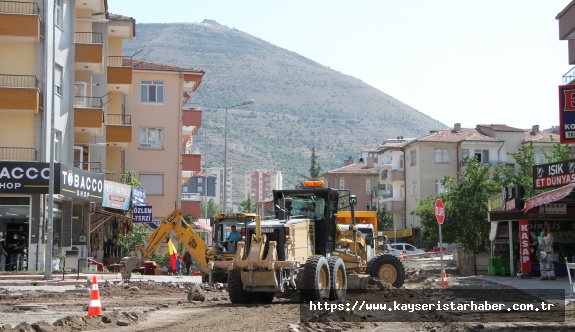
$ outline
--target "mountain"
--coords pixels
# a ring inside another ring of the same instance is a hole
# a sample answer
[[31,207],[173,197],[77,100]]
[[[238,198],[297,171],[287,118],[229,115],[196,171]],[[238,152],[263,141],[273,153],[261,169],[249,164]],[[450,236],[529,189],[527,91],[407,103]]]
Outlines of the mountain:
[[[243,200],[244,176],[246,171],[261,169],[280,170],[284,177],[284,188],[294,187],[301,179],[301,175],[309,174],[311,149],[314,144],[322,172],[341,167],[345,158],[356,157],[361,148],[373,148],[388,138],[402,137],[418,137],[434,129],[445,128],[443,124],[356,78],[336,71],[288,50],[278,47],[251,35],[206,19],[203,23],[137,24],[135,38],[124,42],[123,54],[137,54],[135,59],[194,68],[205,71],[203,82],[190,101],[201,105],[203,112],[202,128],[212,128],[225,125],[225,107],[239,104],[248,99],[256,100],[252,105],[230,108],[228,112],[227,148],[227,165],[233,167],[234,202]],[[204,139],[205,132],[201,129],[194,137],[194,145],[200,154],[207,150],[208,166],[224,166],[224,132],[212,129],[207,131],[207,145]]]

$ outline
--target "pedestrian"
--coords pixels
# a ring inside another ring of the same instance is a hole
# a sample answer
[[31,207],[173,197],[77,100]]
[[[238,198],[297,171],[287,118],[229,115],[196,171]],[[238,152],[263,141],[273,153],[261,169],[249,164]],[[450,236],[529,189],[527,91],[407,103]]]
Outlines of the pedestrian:
[[186,251],[183,256],[183,261],[185,265],[186,269],[186,275],[189,277],[192,264],[192,260],[191,255],[188,251]]
[[9,271],[19,271],[19,264],[21,252],[23,248],[23,244],[20,240],[18,234],[15,233],[10,241],[11,242],[7,242],[7,251],[9,255]]
[[181,275],[181,257],[178,256],[176,259],[176,275],[179,276]]
[[8,257],[8,253],[6,250],[6,244],[2,234],[0,232],[0,271],[5,271],[6,267],[6,261]]

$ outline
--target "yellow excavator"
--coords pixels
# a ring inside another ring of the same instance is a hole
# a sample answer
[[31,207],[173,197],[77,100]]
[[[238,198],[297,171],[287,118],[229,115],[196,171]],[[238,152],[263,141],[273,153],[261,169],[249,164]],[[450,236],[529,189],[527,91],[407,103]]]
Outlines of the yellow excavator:
[[[325,187],[323,181],[306,181],[303,188],[273,191],[275,218],[270,220],[257,220],[247,227],[246,240],[238,243],[235,258],[231,261],[216,261],[208,263],[209,269],[223,269],[228,271],[228,289],[231,303],[272,302],[275,295],[295,291],[300,293],[302,301],[312,301],[323,299],[337,300],[346,298],[347,288],[366,289],[370,277],[376,278],[397,288],[403,285],[405,277],[404,267],[399,259],[389,254],[380,254],[370,258],[368,254],[370,240],[366,241],[366,236],[362,234],[355,220],[354,207],[358,200],[346,190],[339,190]],[[348,206],[342,207],[345,197],[349,197],[349,206],[351,210],[351,224],[345,228],[337,224],[337,214]]]
[[260,219],[256,214],[250,213],[216,214],[211,220],[213,245],[209,249],[204,241],[182,217],[180,210],[174,210],[165,216],[158,228],[146,239],[144,245],[138,247],[139,257],[134,252],[132,256],[122,258],[120,262],[120,270],[123,281],[127,282],[130,280],[132,271],[143,264],[144,262],[160,244],[173,232],[185,246],[198,270],[202,273],[203,281],[216,282],[225,282],[227,278],[227,271],[220,269],[209,269],[209,264],[215,261],[231,261],[235,256],[235,252],[230,250],[232,246],[227,243],[226,236],[230,231],[232,225],[242,230],[242,234],[245,234],[246,225]]

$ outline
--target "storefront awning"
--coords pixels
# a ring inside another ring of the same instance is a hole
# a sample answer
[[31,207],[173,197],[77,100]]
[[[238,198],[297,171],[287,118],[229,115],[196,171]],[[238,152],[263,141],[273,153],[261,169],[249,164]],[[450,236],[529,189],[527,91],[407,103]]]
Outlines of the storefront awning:
[[206,233],[211,233],[212,231],[211,227],[208,225],[204,223],[200,222],[195,222],[194,225],[203,231],[208,232]]
[[567,196],[572,192],[575,187],[575,183],[571,183],[563,187],[550,191],[541,194],[528,199],[525,201],[524,210],[525,214],[529,210],[533,208],[544,204],[548,204],[559,200]]

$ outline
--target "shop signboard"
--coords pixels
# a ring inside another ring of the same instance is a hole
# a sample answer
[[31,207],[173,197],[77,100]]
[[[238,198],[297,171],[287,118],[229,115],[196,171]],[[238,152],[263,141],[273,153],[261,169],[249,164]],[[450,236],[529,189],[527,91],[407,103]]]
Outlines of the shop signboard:
[[540,205],[539,208],[539,214],[543,214],[567,215],[567,206],[566,204],[558,203],[549,203],[551,204]]
[[569,144],[575,142],[575,85],[564,85],[559,87],[559,97],[560,121],[559,125],[560,129],[560,142],[564,144]]
[[5,193],[14,194],[18,193],[25,194],[47,194],[49,190],[50,168],[50,163],[24,162],[12,162],[2,161],[0,164],[0,193]]
[[63,164],[59,164],[59,171],[54,171],[57,175],[54,180],[60,184],[59,193],[67,197],[77,198],[87,200],[91,202],[101,203],[103,199],[104,183],[104,175],[99,173],[95,173],[73,167]]
[[496,194],[498,195],[493,196],[488,199],[488,205],[489,211],[503,211],[504,209],[504,194],[502,193]]
[[412,228],[408,228],[406,229],[398,230],[396,234],[397,237],[399,238],[404,237],[408,237],[413,235],[413,231]]
[[565,185],[575,182],[575,160],[564,161],[533,166],[533,185],[534,189],[540,189],[564,186]]
[[145,190],[143,189],[132,186],[132,199],[133,205],[145,205],[146,203],[146,199]]
[[152,215],[152,206],[134,206],[132,211],[133,213],[133,218],[134,222],[141,223],[148,223],[153,222]]
[[521,219],[519,222],[520,249],[521,271],[523,273],[531,273],[531,266],[530,243],[530,237],[528,221],[527,219]]
[[104,192],[102,206],[126,211],[130,210],[130,200],[131,190],[132,186],[130,185],[104,180]]

